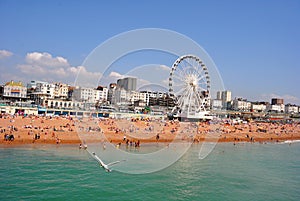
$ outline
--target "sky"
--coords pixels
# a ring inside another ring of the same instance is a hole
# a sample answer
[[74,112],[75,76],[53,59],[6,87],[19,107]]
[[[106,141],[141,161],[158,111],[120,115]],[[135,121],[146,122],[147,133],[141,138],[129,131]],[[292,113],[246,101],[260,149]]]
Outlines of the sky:
[[[272,98],[284,98],[285,103],[300,104],[300,68],[299,64],[300,50],[300,1],[296,0],[231,0],[223,1],[219,0],[195,1],[161,1],[157,0],[147,1],[132,0],[128,1],[115,0],[107,1],[69,1],[47,0],[43,1],[31,0],[0,0],[0,84],[11,80],[27,82],[31,80],[54,81],[73,83],[79,71],[84,72],[87,77],[96,77],[101,74],[95,69],[89,69],[83,65],[86,58],[97,46],[118,34],[132,30],[146,28],[158,28],[171,30],[187,36],[204,48],[216,65],[224,83],[225,89],[232,91],[233,97],[242,97],[252,101],[268,101]],[[136,56],[120,62],[113,72],[108,75],[115,79],[130,71],[130,66],[146,65],[150,63],[160,64],[164,66],[171,66],[174,61],[174,56],[167,57],[156,54],[146,55],[136,54]]]

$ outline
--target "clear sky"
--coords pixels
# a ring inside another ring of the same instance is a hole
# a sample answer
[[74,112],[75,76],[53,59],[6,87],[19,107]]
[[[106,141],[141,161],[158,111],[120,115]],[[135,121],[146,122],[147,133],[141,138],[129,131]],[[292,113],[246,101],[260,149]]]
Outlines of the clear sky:
[[270,101],[270,97],[282,97],[287,102],[300,104],[300,67],[299,63],[300,53],[300,0],[294,0],[239,0],[217,1],[213,0],[203,1],[163,1],[159,0],[143,1],[134,0],[128,1],[67,1],[47,0],[43,1],[23,0],[0,0],[0,84],[12,80],[28,81],[33,79],[56,80],[64,81],[64,77],[74,78],[76,72],[88,54],[101,43],[117,34],[134,29],[147,28],[158,28],[169,29],[185,35],[197,42],[207,51],[216,64],[225,84],[225,88],[232,91],[234,97],[243,97],[249,100]]

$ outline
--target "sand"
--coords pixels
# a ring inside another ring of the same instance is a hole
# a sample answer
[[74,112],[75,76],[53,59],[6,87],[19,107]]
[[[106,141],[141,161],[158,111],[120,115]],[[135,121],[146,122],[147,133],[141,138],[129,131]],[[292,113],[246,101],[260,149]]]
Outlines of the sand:
[[[69,117],[46,117],[32,116],[24,117],[20,116],[2,115],[0,118],[0,131],[2,135],[1,144],[13,145],[30,144],[34,143],[39,144],[76,144],[92,142],[102,142],[106,141],[114,143],[127,143],[139,141],[141,144],[155,142],[171,142],[192,141],[196,143],[205,141],[224,142],[279,142],[289,140],[300,140],[300,123],[289,124],[271,123],[258,123],[254,122],[245,124],[236,124],[221,122],[217,124],[201,123],[182,123],[175,121],[163,121],[146,119],[142,120],[132,119],[121,120],[111,119],[85,119],[80,121]],[[5,140],[5,135],[14,135],[14,141]]]

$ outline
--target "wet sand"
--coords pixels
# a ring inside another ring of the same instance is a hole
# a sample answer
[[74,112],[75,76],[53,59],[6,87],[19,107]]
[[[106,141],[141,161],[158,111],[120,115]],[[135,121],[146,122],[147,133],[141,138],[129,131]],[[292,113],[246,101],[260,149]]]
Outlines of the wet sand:
[[[77,144],[91,142],[99,142],[126,143],[140,141],[141,144],[155,142],[192,141],[196,143],[205,141],[222,142],[280,142],[288,140],[300,140],[300,123],[289,124],[269,123],[258,123],[254,122],[245,124],[235,124],[221,122],[217,124],[199,123],[182,123],[174,121],[163,121],[146,119],[142,120],[134,119],[121,120],[109,119],[86,119],[86,121],[79,121],[69,117],[46,117],[30,116],[26,117],[5,115],[0,118],[0,130],[2,137],[0,143],[10,145],[35,144]],[[14,135],[14,141],[5,140],[5,135]]]

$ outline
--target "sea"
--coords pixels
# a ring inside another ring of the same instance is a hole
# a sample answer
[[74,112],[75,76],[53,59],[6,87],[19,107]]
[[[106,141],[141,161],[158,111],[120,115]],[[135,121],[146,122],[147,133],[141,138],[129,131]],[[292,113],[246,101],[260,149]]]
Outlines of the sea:
[[[107,172],[100,168],[98,163],[86,150],[80,149],[75,145],[27,145],[14,147],[5,145],[0,146],[0,201],[25,200],[156,200],[259,200],[300,200],[300,142],[276,143],[278,144],[240,143],[234,145],[230,143],[218,143],[210,154],[205,159],[199,159],[198,155],[201,144],[193,144],[183,156],[172,165],[162,170],[145,174],[130,174],[117,171]],[[149,149],[149,145],[145,146],[141,145],[140,149]]]

